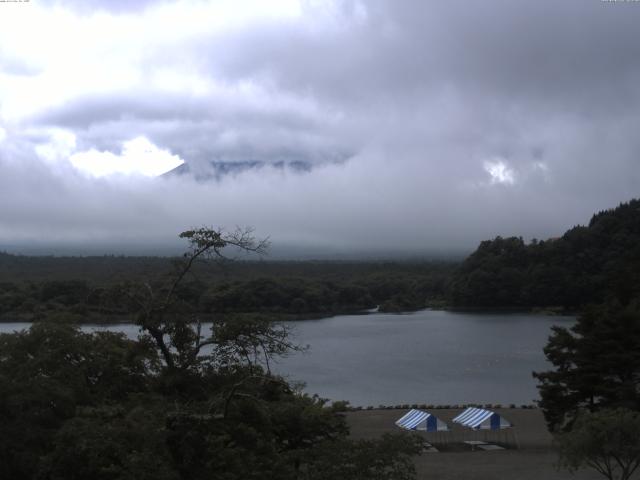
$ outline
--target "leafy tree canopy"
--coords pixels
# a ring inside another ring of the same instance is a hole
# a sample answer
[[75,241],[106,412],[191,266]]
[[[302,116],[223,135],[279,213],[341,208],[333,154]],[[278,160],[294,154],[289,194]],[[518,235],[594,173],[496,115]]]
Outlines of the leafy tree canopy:
[[539,381],[540,405],[551,430],[570,428],[577,414],[583,409],[594,411],[602,408],[623,407],[640,411],[640,309],[636,303],[623,307],[615,304],[588,308],[571,329],[555,327],[544,352],[554,369],[549,371],[533,373]]
[[556,443],[560,456],[559,465],[573,472],[584,466],[591,467],[610,480],[628,480],[640,465],[640,413],[624,409],[606,409],[595,413],[585,412],[579,415],[571,431],[556,435]]

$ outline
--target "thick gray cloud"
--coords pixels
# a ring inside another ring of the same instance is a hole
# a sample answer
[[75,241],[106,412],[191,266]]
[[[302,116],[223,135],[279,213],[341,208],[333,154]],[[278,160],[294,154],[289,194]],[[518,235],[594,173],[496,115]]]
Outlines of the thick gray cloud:
[[[113,85],[66,94],[60,101],[47,101],[15,117],[6,114],[0,139],[0,202],[8,207],[0,213],[0,244],[36,243],[160,243],[193,224],[253,225],[277,244],[322,249],[420,252],[472,248],[479,240],[500,234],[542,238],[559,234],[572,225],[586,222],[592,213],[639,195],[640,187],[640,139],[636,132],[640,117],[640,3],[588,1],[403,2],[376,0],[365,2],[304,2],[297,13],[280,17],[256,17],[190,33],[184,24],[175,27],[186,32],[164,41],[161,35],[124,46],[101,38],[99,45],[116,68]],[[149,179],[122,177],[91,179],[74,170],[65,158],[94,149],[119,154],[123,143],[141,135],[196,168],[213,162],[264,162],[266,166],[203,183],[186,177]],[[130,23],[153,24],[156,10],[203,8],[203,2],[187,2],[178,8],[166,2],[136,11],[115,10]],[[268,166],[297,160],[315,166],[304,173]],[[0,65],[18,64],[0,52]],[[48,68],[26,58],[20,64]],[[80,21],[92,21],[85,11]]]

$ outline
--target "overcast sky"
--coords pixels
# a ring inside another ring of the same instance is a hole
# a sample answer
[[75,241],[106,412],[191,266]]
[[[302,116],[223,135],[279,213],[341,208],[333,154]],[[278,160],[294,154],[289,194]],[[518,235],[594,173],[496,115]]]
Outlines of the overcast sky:
[[[174,245],[177,233],[193,225],[254,226],[258,235],[269,236],[276,247],[331,252],[402,251],[411,253],[473,249],[480,240],[500,235],[548,238],[589,220],[591,214],[640,195],[640,2],[585,0],[397,1],[244,0],[194,1],[32,0],[0,3],[0,250],[52,249],[121,251],[125,245]],[[185,162],[196,172],[216,162],[261,162],[262,166],[202,182],[187,176],[156,176]],[[286,167],[292,161],[311,165],[307,171]]]

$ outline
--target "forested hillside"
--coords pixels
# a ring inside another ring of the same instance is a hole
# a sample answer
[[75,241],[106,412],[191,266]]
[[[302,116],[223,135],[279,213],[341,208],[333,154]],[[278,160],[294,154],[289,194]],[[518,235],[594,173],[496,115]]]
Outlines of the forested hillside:
[[636,199],[612,209],[595,214],[587,226],[577,226],[567,231],[562,237],[543,241],[533,240],[527,245],[521,237],[500,238],[484,241],[461,265],[452,278],[449,291],[450,301],[454,306],[499,307],[542,307],[555,306],[573,310],[588,304],[614,300],[624,304],[640,294],[640,200]]

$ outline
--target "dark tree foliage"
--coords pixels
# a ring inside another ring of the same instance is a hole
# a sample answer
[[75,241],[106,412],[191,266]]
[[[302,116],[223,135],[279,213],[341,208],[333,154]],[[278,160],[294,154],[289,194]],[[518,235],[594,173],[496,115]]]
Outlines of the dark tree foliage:
[[[204,259],[192,265],[188,276],[181,281],[174,291],[174,298],[190,311],[203,315],[226,313],[260,313],[285,319],[301,319],[363,311],[379,305],[382,311],[408,311],[445,303],[447,282],[455,264],[450,262],[391,263],[387,262],[262,262],[252,261],[226,262],[211,269],[213,259]],[[124,320],[129,311],[113,299],[119,299],[122,283],[157,285],[162,278],[167,279],[166,270],[170,270],[175,259],[146,259],[142,257],[98,257],[76,258],[22,257],[0,254],[0,280],[15,268],[20,275],[6,276],[7,281],[0,281],[0,318],[34,320],[50,319],[60,315],[76,315],[76,321],[109,322]],[[111,277],[107,275],[110,266],[119,273]],[[83,280],[70,280],[70,274]],[[4,270],[7,265],[14,266],[9,270]],[[16,278],[24,278],[24,281],[16,282]]]
[[583,412],[577,419],[571,431],[558,434],[555,438],[560,458],[559,466],[574,472],[580,468],[586,466],[595,470],[610,480],[628,480],[640,466],[640,413],[619,407],[618,409],[605,409],[595,413]]
[[69,421],[75,417],[79,409],[100,404],[118,404],[127,401],[130,396],[147,393],[150,388],[149,379],[159,372],[159,362],[153,346],[143,341],[133,342],[116,333],[84,334],[68,324],[38,323],[27,332],[0,335],[0,436],[0,478],[22,479],[33,478],[39,467],[39,459],[49,452],[58,431]]
[[602,306],[589,308],[572,328],[554,327],[548,343],[544,350],[547,358],[554,366],[554,370],[533,373],[539,381],[540,403],[549,427],[552,431],[570,428],[578,413],[584,409],[594,411],[604,408],[624,407],[633,410],[640,410],[640,310],[636,303],[623,308],[619,306]]
[[263,277],[247,281],[226,282],[214,286],[204,293],[201,299],[201,310],[205,312],[257,312],[275,314],[330,314],[336,311],[362,310],[376,306],[368,289],[359,285],[346,283],[342,284],[330,281],[311,281],[307,279],[277,279]]
[[412,454],[418,454],[422,446],[419,438],[405,435],[395,435],[385,434],[384,443],[374,441],[362,440],[350,444],[344,441],[332,442],[325,442],[309,453],[310,460],[301,478],[305,480],[383,480],[387,479],[402,480],[414,479]]
[[40,463],[38,471],[38,478],[56,480],[82,480],[91,478],[98,480],[179,480],[179,476],[172,467],[165,443],[167,435],[164,427],[157,417],[160,412],[154,411],[150,404],[127,409],[117,406],[104,406],[97,408],[81,410],[57,431],[50,450]]
[[533,241],[528,245],[520,238],[512,237],[483,241],[475,252],[468,257],[453,276],[450,287],[450,301],[457,306],[502,307],[558,306],[567,309],[577,309],[591,303],[598,303],[615,299],[624,305],[640,295],[640,200],[633,200],[617,207],[594,215],[587,227],[577,226],[567,231],[562,237],[545,241]]
[[282,378],[270,373],[270,360],[299,348],[288,340],[288,329],[258,315],[229,315],[214,319],[211,329],[206,331],[193,304],[193,295],[188,280],[197,262],[205,256],[222,257],[222,250],[230,246],[245,251],[260,251],[264,246],[246,230],[230,233],[204,228],[182,233],[190,248],[171,273],[143,283],[129,282],[110,292],[113,307],[133,315],[142,332],[136,341],[115,333],[84,333],[61,318],[34,324],[28,331],[0,336],[0,477],[15,480],[123,480],[146,479],[175,480],[222,479],[226,480],[322,478],[318,469],[331,465],[331,478],[410,479],[415,475],[409,458],[416,450],[413,440],[394,438],[365,442],[349,441],[345,418],[321,399],[300,393]]

